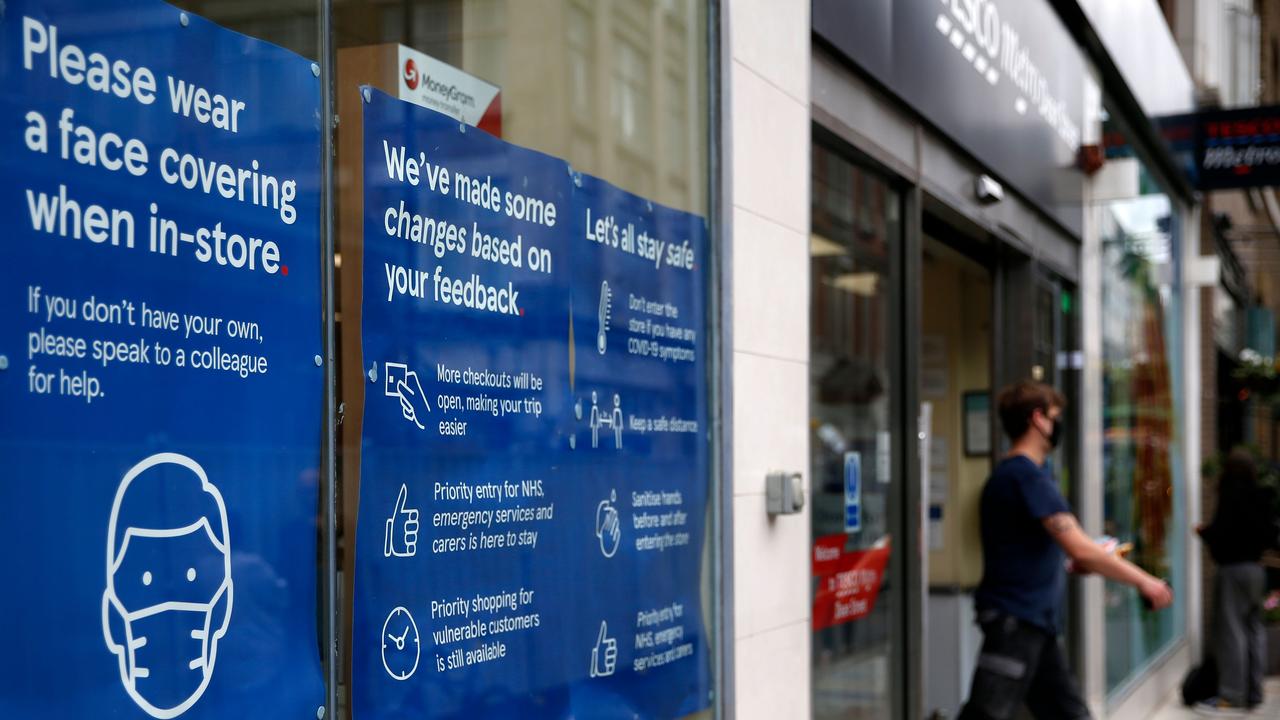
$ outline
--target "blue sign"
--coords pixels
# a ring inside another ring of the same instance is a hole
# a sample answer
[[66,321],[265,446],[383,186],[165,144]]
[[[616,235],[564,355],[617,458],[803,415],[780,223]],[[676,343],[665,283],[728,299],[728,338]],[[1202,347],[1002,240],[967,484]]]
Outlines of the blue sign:
[[702,218],[654,204],[572,169],[561,160],[511,145],[430,110],[366,89],[364,111],[363,365],[366,377],[354,599],[352,688],[354,718],[671,718],[709,705],[710,669],[701,587],[708,489],[705,292],[706,225]]
[[319,83],[307,60],[151,0],[8,0],[0,12],[0,267],[0,453],[6,468],[0,487],[0,544],[8,549],[0,613],[6,620],[0,663],[0,718],[140,718],[314,717],[324,697],[316,628],[316,522],[322,371],[312,360],[320,350],[318,221]]
[[849,533],[859,532],[861,528],[861,499],[862,493],[861,460],[859,452],[846,452],[844,458],[844,505],[845,509],[844,532]]

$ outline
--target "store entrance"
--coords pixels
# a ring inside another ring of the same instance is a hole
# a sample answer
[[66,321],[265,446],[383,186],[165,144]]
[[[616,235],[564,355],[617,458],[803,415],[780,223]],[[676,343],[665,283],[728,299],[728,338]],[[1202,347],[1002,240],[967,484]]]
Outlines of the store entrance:
[[[967,694],[982,637],[974,622],[974,594],[983,571],[979,516],[980,495],[996,458],[1008,450],[995,420],[994,394],[1014,379],[1034,378],[1052,383],[1074,398],[1076,369],[1074,302],[1069,286],[1041,264],[931,199],[896,183],[842,142],[819,128],[814,133],[811,188],[809,422],[811,459],[812,717],[824,720],[898,720],[908,717],[955,718]],[[1052,460],[1069,498],[1074,447],[1072,439]]]
[[993,275],[989,267],[969,253],[948,228],[927,229],[922,245],[919,356],[919,397],[929,424],[921,450],[922,493],[926,504],[927,570],[926,625],[924,638],[925,716],[955,717],[967,692],[981,638],[973,622],[973,596],[983,570],[979,529],[979,501],[998,444],[992,421],[993,337]]
[[[919,450],[925,545],[922,657],[924,717],[955,718],[967,696],[983,637],[975,623],[974,595],[983,573],[980,510],[981,493],[996,461],[1009,450],[995,411],[995,399],[1001,388],[1019,380],[1036,380],[1053,385],[1069,399],[1065,414],[1068,427],[1077,427],[1079,353],[1074,292],[1069,283],[1032,258],[977,230],[964,231],[928,212],[924,215],[919,284],[918,394],[923,433]],[[1066,442],[1047,460],[1050,471],[1059,480],[1063,494],[1075,504],[1074,466],[1077,454],[1076,433],[1069,433]],[[1076,600],[1068,597],[1066,636],[1073,661],[1077,655],[1072,631]]]

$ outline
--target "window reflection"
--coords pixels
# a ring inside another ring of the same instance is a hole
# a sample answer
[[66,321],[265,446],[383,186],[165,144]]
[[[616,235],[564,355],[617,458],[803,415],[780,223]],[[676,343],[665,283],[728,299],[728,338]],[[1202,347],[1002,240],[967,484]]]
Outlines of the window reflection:
[[[1097,207],[1102,246],[1104,489],[1104,532],[1134,545],[1132,559],[1149,572],[1169,580],[1180,591],[1184,549],[1179,529],[1184,521],[1179,505],[1182,476],[1177,408],[1181,405],[1175,379],[1180,356],[1178,329],[1177,247],[1173,206],[1168,196],[1153,190],[1155,186],[1137,159],[1117,161],[1145,179],[1136,184],[1148,193],[1112,201]],[[1159,613],[1146,612],[1134,591],[1108,583],[1106,601],[1108,689],[1114,690],[1134,675],[1181,632],[1180,609]]]

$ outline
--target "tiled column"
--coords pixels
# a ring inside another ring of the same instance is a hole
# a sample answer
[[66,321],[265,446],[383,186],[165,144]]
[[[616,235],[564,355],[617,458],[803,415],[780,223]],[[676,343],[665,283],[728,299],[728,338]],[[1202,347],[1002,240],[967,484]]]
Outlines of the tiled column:
[[737,718],[807,718],[810,714],[810,603],[808,502],[804,513],[770,519],[765,510],[765,474],[771,470],[802,471],[808,488],[809,220],[810,115],[809,110],[810,21],[808,0],[734,0],[725,3],[724,41],[731,57],[724,68],[731,139],[726,145],[725,166],[731,188],[731,219],[732,392],[735,710]]

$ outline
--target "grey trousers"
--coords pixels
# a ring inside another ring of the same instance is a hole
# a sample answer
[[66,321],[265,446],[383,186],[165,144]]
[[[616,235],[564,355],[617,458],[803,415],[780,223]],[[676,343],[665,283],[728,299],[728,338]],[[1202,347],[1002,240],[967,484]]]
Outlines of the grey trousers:
[[1259,563],[1237,563],[1218,567],[1215,595],[1215,628],[1214,649],[1219,671],[1219,697],[1237,706],[1260,703],[1262,699],[1262,687],[1266,663],[1266,639],[1262,619],[1262,603],[1265,593],[1265,571]]

